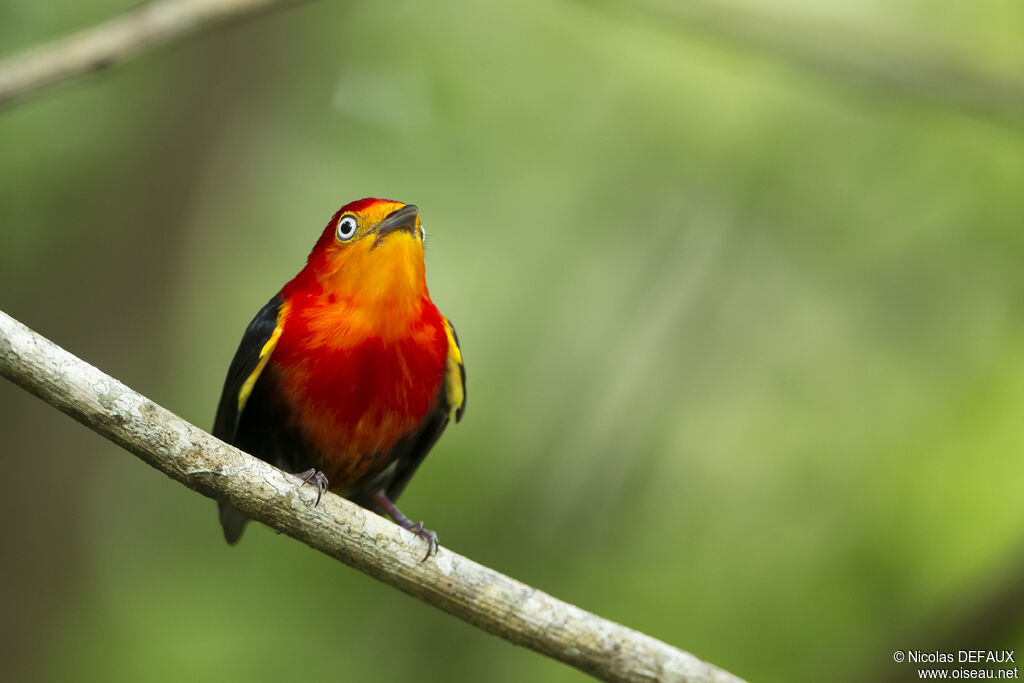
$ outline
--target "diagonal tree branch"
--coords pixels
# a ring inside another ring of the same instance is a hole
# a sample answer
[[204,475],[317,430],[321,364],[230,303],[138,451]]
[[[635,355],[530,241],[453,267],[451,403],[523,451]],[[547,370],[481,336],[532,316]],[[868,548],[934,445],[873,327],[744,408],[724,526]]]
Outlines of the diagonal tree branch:
[[178,417],[0,312],[0,373],[174,479],[207,496],[226,501],[248,515],[390,585],[500,637],[566,663],[605,681],[704,683],[737,683],[740,679],[682,650],[568,604],[441,547],[433,558],[423,561],[424,546],[419,539],[396,525],[336,495],[326,494],[320,507],[311,506],[312,491],[302,489],[298,479],[228,445]]
[[108,67],[146,50],[178,38],[224,23],[249,17],[261,11],[298,5],[310,0],[152,0],[121,15],[95,26],[31,49],[27,52],[0,62],[0,110],[21,98],[66,80]]

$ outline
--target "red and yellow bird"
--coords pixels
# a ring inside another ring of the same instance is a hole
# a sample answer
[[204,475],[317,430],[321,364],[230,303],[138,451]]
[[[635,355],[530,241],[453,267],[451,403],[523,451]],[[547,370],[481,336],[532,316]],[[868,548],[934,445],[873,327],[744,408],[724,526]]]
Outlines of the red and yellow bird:
[[[425,279],[423,243],[425,234],[416,205],[369,198],[349,203],[335,213],[312,250],[304,268],[263,307],[248,326],[228,370],[212,434],[286,471],[295,472],[316,483],[321,494],[326,488],[386,516],[427,540],[428,556],[437,549],[437,534],[409,521],[393,504],[451,419],[460,420],[465,408],[465,371],[455,330],[431,301]],[[220,503],[220,519],[227,543],[237,542],[247,520],[242,512]]]

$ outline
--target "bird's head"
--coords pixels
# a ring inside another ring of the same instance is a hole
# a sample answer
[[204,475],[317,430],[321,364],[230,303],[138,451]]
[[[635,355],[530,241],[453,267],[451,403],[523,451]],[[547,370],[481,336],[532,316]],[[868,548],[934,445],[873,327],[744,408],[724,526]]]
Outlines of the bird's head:
[[343,297],[358,298],[369,303],[376,302],[412,301],[426,296],[423,250],[424,232],[416,205],[367,197],[347,204],[334,214],[310,254],[306,270],[325,291]]

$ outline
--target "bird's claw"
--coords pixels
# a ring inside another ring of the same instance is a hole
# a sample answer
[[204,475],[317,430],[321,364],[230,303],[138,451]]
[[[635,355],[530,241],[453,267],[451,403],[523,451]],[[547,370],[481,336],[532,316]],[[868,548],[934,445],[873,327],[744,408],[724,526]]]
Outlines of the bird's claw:
[[427,542],[427,552],[422,561],[425,561],[437,552],[439,546],[438,539],[436,532],[423,528],[423,522],[421,521],[409,530]]
[[323,472],[313,468],[295,475],[302,478],[302,483],[300,487],[308,483],[313,483],[317,488],[317,495],[314,507],[319,506],[323,494],[328,488],[328,480],[326,476]]
[[396,523],[403,528],[413,533],[427,542],[427,552],[422,561],[424,561],[437,552],[439,545],[436,532],[424,528],[423,521],[413,524],[382,491],[374,494],[374,499],[381,510],[390,517]]

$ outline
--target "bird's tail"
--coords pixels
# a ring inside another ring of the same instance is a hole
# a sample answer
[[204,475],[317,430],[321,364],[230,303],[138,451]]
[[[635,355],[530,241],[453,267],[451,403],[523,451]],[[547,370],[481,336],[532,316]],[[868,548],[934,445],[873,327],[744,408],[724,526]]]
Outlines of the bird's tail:
[[225,539],[229,545],[234,545],[238,541],[243,531],[248,519],[244,513],[222,502],[218,502],[220,523],[222,527]]

